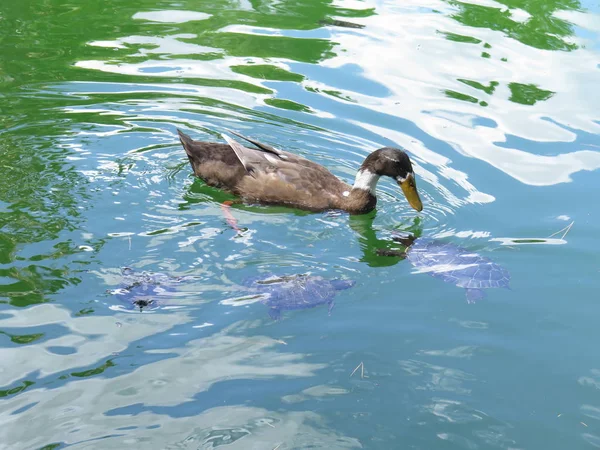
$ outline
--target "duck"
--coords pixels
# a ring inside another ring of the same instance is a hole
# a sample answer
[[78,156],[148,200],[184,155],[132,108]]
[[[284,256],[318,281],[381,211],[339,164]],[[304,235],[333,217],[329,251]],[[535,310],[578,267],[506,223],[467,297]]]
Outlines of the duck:
[[231,193],[248,203],[286,206],[308,211],[317,212],[332,210],[342,210],[354,215],[365,214],[376,208],[376,186],[381,176],[390,177],[398,184],[410,206],[420,212],[423,207],[416,185],[416,180],[411,161],[407,153],[400,148],[386,147],[375,150],[367,156],[358,171],[353,185],[347,184],[321,165],[295,154],[280,150],[231,130],[226,131],[256,148],[249,148],[241,144],[225,133],[220,134],[226,143],[197,141],[178,129],[178,135],[195,175],[209,185]]

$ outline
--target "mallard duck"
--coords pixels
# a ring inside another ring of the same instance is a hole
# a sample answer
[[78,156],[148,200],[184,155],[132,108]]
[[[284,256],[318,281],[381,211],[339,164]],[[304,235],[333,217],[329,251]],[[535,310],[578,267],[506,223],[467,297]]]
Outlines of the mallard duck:
[[377,201],[375,191],[380,176],[388,176],[397,181],[410,205],[417,211],[422,211],[422,204],[417,191],[415,177],[410,159],[404,151],[389,147],[378,149],[367,156],[360,168],[352,186],[340,180],[324,167],[309,160],[262,143],[233,131],[229,133],[253,144],[257,148],[247,148],[226,135],[221,134],[227,144],[195,141],[178,129],[179,136],[195,174],[209,185],[228,191],[248,202],[282,205],[315,212],[330,210],[343,210],[353,214],[363,214],[374,210]]

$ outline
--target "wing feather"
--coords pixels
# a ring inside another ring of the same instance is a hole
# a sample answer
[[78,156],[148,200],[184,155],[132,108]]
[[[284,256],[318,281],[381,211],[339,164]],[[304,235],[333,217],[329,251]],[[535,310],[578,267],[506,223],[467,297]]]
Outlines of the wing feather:
[[283,152],[269,145],[261,143],[258,141],[247,137],[235,131],[231,130],[226,130],[236,136],[249,142],[253,144],[262,150],[267,152],[276,154],[277,156],[282,157],[286,160],[286,157]]
[[254,154],[256,150],[249,149],[240,144],[225,134],[223,132],[221,135],[223,138],[232,149],[246,170],[246,171],[250,173],[255,169],[253,163],[253,159],[256,164],[256,155]]
[[[258,149],[245,147],[230,137],[223,133],[222,137],[231,148],[251,178],[244,180],[243,190],[252,198],[265,199],[273,198],[273,202],[309,204],[315,204],[316,199],[321,199],[323,204],[316,208],[326,208],[329,203],[331,190],[335,192],[350,188],[341,181],[325,168],[307,159],[285,152],[276,153],[262,148]],[[231,132],[237,136],[236,132]]]

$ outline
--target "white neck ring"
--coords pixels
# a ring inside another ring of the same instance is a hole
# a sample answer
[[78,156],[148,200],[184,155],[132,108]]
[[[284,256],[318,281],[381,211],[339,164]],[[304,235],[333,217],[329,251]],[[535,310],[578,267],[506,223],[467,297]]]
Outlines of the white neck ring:
[[364,190],[369,192],[373,195],[375,195],[376,187],[379,180],[380,176],[366,169],[362,169],[357,173],[353,188],[354,189],[359,189]]

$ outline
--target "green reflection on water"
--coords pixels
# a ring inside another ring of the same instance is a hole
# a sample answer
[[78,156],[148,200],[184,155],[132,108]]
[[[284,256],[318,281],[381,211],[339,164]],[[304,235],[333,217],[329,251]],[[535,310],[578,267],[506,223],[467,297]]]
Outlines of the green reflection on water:
[[267,104],[279,108],[285,109],[302,112],[311,112],[311,109],[305,106],[289,100],[281,99],[266,99],[265,102]]
[[483,84],[476,81],[464,79],[459,79],[457,80],[461,82],[476,89],[477,89],[481,90],[490,95],[494,92],[499,83],[495,81],[491,81],[489,85],[487,86],[483,85]]
[[316,63],[324,59],[334,56],[332,49],[334,44],[330,41],[321,39],[300,39],[278,36],[267,36],[236,33],[221,33],[211,36],[202,36],[202,45],[209,45],[227,49],[228,53],[233,56],[244,56],[278,58],[291,59],[302,62]]
[[[73,65],[77,61],[92,59],[133,63],[148,60],[148,54],[140,54],[141,50],[156,50],[157,43],[126,43],[118,49],[86,45],[91,42],[130,36],[148,38],[173,35],[173,24],[134,19],[136,13],[155,10],[157,6],[153,0],[142,0],[131,5],[118,0],[108,0],[102,3],[84,2],[74,8],[60,0],[38,0],[26,3],[4,2],[0,8],[2,15],[0,38],[3,58],[0,64],[0,87],[42,82],[89,79],[99,80],[144,81],[137,75],[114,74],[76,70]],[[177,34],[186,36],[178,38],[181,42],[194,43],[210,48],[184,55],[187,59],[208,60],[220,58],[224,55],[267,58],[287,58],[291,60],[315,63],[334,55],[333,48],[335,44],[328,39],[262,35],[223,31],[228,25],[234,24],[284,30],[311,30],[319,28],[333,16],[352,18],[368,17],[376,13],[373,8],[351,9],[338,7],[331,1],[318,1],[314,0],[269,2],[251,1],[253,10],[236,9],[237,4],[227,1],[201,2],[185,0],[178,3],[177,9],[194,11],[198,10],[211,15],[208,19],[177,24]],[[94,17],[94,27],[88,26],[88,17]],[[165,53],[166,58],[174,57]],[[157,77],[144,77],[149,80]]]
[[59,443],[53,443],[51,444],[46,445],[43,447],[39,448],[39,450],[53,450],[58,448],[63,444]]
[[466,101],[472,103],[478,103],[478,99],[469,95],[450,90],[445,90],[444,92],[447,97],[452,98],[457,100]]
[[[569,51],[575,50],[579,47],[566,39],[574,34],[573,26],[569,23],[554,16],[555,12],[565,10],[581,10],[581,4],[576,1],[552,1],[548,2],[519,0],[513,1],[504,0],[499,2],[508,8],[504,9],[452,0],[447,2],[459,8],[459,12],[452,14],[452,18],[465,25],[478,28],[485,28],[502,32],[524,44],[538,49]],[[525,105],[533,105],[537,102],[549,99],[554,93],[531,84],[509,83],[508,86],[511,92],[510,101]],[[488,86],[475,80],[457,79],[461,82],[490,95],[494,92],[499,83],[492,80]],[[473,44],[480,44],[482,40],[474,37],[437,30],[451,41]],[[487,102],[480,101],[473,96],[451,90],[443,91],[447,97],[487,106]],[[481,57],[488,59],[492,58],[492,46],[488,43],[484,43],[483,47],[488,51],[481,52]],[[527,15],[524,20],[515,20],[516,14]],[[507,62],[507,57],[501,57],[502,62]],[[526,12],[517,13],[515,9]]]
[[[377,231],[373,226],[373,222],[376,216],[376,210],[364,215],[349,217],[349,225],[357,235],[358,240],[362,253],[361,261],[366,263],[371,267],[382,267],[395,265],[402,259],[398,257],[382,256],[378,254],[378,250],[404,250],[402,245],[394,241],[387,239],[378,238]],[[422,219],[417,216],[408,222],[399,224],[395,227],[402,235],[411,235],[418,237],[422,235]]]
[[97,375],[101,374],[110,367],[114,367],[115,365],[112,360],[108,360],[100,366],[93,369],[88,370],[79,372],[72,372],[71,375],[75,377],[83,378]]
[[509,87],[511,92],[511,97],[508,99],[514,102],[526,105],[533,105],[537,102],[549,99],[555,92],[552,91],[541,89],[532,84],[509,83]]
[[78,284],[81,280],[76,277],[68,277],[69,269],[65,268],[59,269],[35,265],[30,265],[26,267],[13,267],[6,269],[0,269],[0,276],[15,280],[11,283],[4,284],[0,285],[0,297],[5,297],[9,299],[9,303],[14,306],[23,307],[38,303],[43,303],[48,301],[48,295],[56,293],[65,287],[70,284]]
[[[10,205],[0,216],[0,262],[6,266],[0,269],[0,276],[13,281],[0,284],[0,297],[8,298],[12,305],[23,306],[47,301],[47,295],[57,292],[68,284],[77,283],[79,279],[68,276],[68,269],[34,264],[23,265],[23,261],[35,262],[59,260],[80,250],[69,240],[60,240],[64,232],[76,230],[80,225],[79,201],[88,197],[85,188],[86,182],[72,167],[64,162],[65,152],[53,147],[53,140],[48,136],[43,136],[43,130],[53,133],[49,126],[40,125],[37,130],[38,136],[28,136],[23,132],[3,133],[0,148],[4,165],[0,179],[0,200]],[[28,244],[35,244],[44,242],[54,242],[33,253],[28,251],[26,256],[19,256]],[[32,110],[28,114],[32,122],[44,123],[41,115]]]
[[452,41],[465,43],[478,44],[482,42],[481,40],[470,36],[467,36],[449,32],[439,32],[442,34],[449,40]]
[[259,79],[279,81],[294,81],[299,82],[304,80],[304,76],[290,72],[272,65],[249,65],[245,66],[241,65],[231,66],[230,68],[233,72],[238,73]]
[[[479,28],[486,28],[502,32],[524,44],[533,47],[546,50],[559,50],[570,51],[579,47],[575,44],[564,39],[573,34],[573,28],[571,24],[554,16],[555,12],[562,10],[579,10],[581,6],[580,2],[571,0],[550,0],[546,1],[516,0],[500,0],[497,2],[506,5],[509,9],[503,9],[457,1],[449,1],[450,4],[459,8],[459,12],[451,16],[462,24]],[[523,21],[516,20],[512,11],[515,7],[529,14],[528,18]]]
[[43,337],[44,333],[33,334],[23,335],[16,335],[1,331],[0,330],[0,334],[3,334],[9,337],[12,342],[18,344],[23,345],[31,343]]
[[22,385],[10,389],[4,390],[0,390],[0,398],[7,397],[9,396],[18,394],[24,391],[29,387],[35,384],[34,382],[29,381],[25,380],[27,381],[23,381]]

